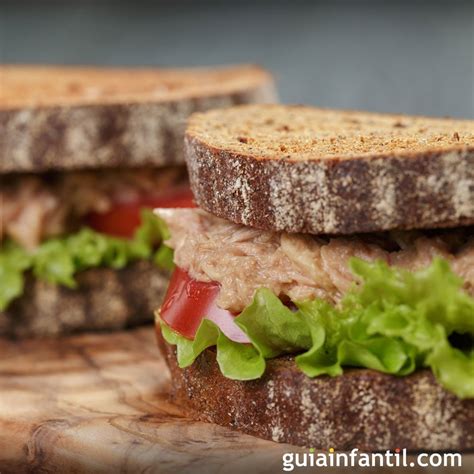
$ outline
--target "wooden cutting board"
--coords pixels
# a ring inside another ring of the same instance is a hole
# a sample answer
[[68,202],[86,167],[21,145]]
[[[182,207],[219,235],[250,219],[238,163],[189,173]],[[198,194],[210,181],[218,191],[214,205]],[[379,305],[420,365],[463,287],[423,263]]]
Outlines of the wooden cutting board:
[[[283,452],[297,449],[244,435],[222,427],[190,420],[175,406],[170,403],[167,394],[169,380],[165,365],[157,350],[153,331],[150,327],[127,332],[76,336],[58,340],[17,342],[0,340],[0,474],[27,472],[90,473],[127,472],[168,473],[266,473],[281,472]],[[454,472],[473,472],[473,456],[464,456],[464,469]],[[409,472],[429,472],[414,469]],[[435,469],[431,472],[446,472]]]

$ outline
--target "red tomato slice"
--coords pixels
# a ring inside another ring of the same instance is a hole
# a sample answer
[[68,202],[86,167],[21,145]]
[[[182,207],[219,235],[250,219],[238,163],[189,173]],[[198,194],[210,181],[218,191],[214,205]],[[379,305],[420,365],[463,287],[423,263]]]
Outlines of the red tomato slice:
[[161,319],[172,329],[181,335],[189,339],[193,339],[201,322],[205,318],[214,322],[228,338],[237,342],[246,343],[250,342],[247,336],[234,322],[234,315],[230,312],[218,307],[215,302],[220,290],[220,285],[216,282],[203,282],[195,280],[184,270],[176,267],[171,278],[164,301],[160,311]]
[[191,190],[188,187],[171,190],[165,194],[154,196],[149,196],[138,199],[132,202],[116,202],[111,209],[104,213],[91,213],[86,219],[87,224],[97,231],[118,237],[127,238],[133,237],[134,232],[141,222],[140,213],[143,208],[179,208],[196,207]]

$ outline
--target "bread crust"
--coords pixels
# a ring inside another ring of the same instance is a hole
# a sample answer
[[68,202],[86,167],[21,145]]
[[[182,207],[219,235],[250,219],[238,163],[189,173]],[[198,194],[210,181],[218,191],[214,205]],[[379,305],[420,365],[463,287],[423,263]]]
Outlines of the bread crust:
[[405,377],[398,377],[363,369],[346,370],[344,376],[334,377],[323,376],[311,379],[297,369],[291,357],[281,357],[267,361],[267,371],[261,379],[245,382],[227,379],[220,373],[213,350],[209,349],[199,356],[192,366],[181,370],[177,365],[175,347],[166,343],[158,330],[159,347],[166,358],[172,377],[172,397],[176,403],[188,409],[191,416],[197,419],[230,427],[249,434],[279,442],[322,449],[350,450],[356,447],[368,451],[402,448],[412,451],[450,450],[465,451],[474,449],[474,400],[461,400],[438,385],[430,371],[424,370]]
[[98,268],[83,271],[76,276],[78,287],[74,289],[47,283],[28,274],[22,296],[13,301],[5,311],[0,311],[0,335],[14,338],[54,336],[89,330],[113,330],[152,322],[154,309],[160,304],[168,283],[169,273],[149,261],[138,261],[122,269]]
[[326,159],[274,159],[231,151],[210,145],[203,136],[198,136],[191,126],[186,132],[185,149],[191,185],[198,205],[212,214],[237,223],[267,230],[321,234],[349,234],[389,230],[461,226],[474,224],[474,146],[454,146],[448,149],[434,149],[421,153],[408,151],[350,157],[336,156]]
[[[215,85],[210,92],[208,83],[202,92],[193,89],[188,95],[173,97],[174,91],[169,92],[170,98],[138,95],[136,101],[125,94],[125,99],[104,96],[104,100],[78,100],[52,105],[50,100],[46,105],[42,103],[0,107],[0,173],[19,172],[42,172],[50,170],[65,170],[108,167],[162,166],[184,162],[182,141],[187,117],[193,112],[239,104],[273,101],[276,97],[273,80],[269,73],[257,67],[243,66],[233,68],[209,70],[208,82]],[[229,87],[225,86],[226,78],[239,78],[239,74],[247,79]],[[100,70],[84,70],[84,77],[92,73],[99,74]],[[181,75],[189,79],[193,72],[186,69]],[[178,85],[181,73],[175,72]],[[136,76],[131,76],[130,81],[140,81]],[[62,70],[55,70],[59,78]],[[159,70],[154,73],[159,77]]]

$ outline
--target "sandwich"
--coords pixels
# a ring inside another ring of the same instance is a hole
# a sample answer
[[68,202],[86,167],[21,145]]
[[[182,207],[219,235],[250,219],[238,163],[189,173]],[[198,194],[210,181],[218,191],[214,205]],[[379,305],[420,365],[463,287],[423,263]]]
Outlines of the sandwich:
[[173,249],[175,268],[163,303],[156,315],[158,339],[171,371],[174,399],[198,419],[227,426],[274,441],[315,448],[381,450],[403,448],[410,450],[474,450],[474,121],[429,118],[277,105],[248,105],[192,115],[185,134],[185,152],[192,190],[199,209],[159,209],[155,211],[168,230],[165,243]]
[[165,290],[171,262],[169,249],[162,245],[161,229],[149,209],[158,206],[193,206],[184,164],[183,137],[186,118],[193,112],[237,104],[274,100],[275,92],[271,75],[258,67],[246,66],[206,69],[106,69],[75,67],[1,66],[0,74],[0,335],[13,337],[57,335],[82,330],[121,328],[152,321],[156,300]]

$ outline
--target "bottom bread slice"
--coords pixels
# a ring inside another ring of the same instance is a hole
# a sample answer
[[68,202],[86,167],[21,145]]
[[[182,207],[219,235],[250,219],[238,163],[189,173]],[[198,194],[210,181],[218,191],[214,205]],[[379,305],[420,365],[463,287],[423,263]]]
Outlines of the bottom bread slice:
[[281,357],[268,361],[266,373],[261,379],[243,382],[227,379],[221,373],[217,364],[214,350],[208,349],[188,368],[180,369],[177,364],[175,347],[166,343],[158,330],[158,341],[162,352],[166,358],[172,377],[172,395],[174,402],[189,410],[190,417],[237,429],[245,433],[279,442],[321,449],[349,450],[355,448],[370,451],[404,448],[410,451],[431,451],[446,450],[465,451],[474,449],[474,400],[461,400],[441,387],[428,369],[419,371],[409,376],[398,377],[364,369],[352,369],[337,377],[322,376],[311,379],[298,370],[292,357]]
[[87,270],[77,275],[76,279],[78,284],[75,290],[36,279],[31,275],[27,276],[23,295],[15,300],[4,312],[0,311],[0,336],[15,337],[44,336],[54,336],[88,330],[104,330],[119,329],[152,321],[154,311],[160,304],[168,283],[169,273],[149,261],[138,261],[122,269],[98,268]]

